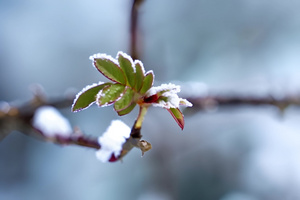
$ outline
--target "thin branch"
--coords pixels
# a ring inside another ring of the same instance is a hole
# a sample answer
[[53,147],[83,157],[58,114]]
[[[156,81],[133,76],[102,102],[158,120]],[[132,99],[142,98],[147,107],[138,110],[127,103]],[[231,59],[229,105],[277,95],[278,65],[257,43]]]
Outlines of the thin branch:
[[97,138],[88,136],[82,133],[79,129],[75,129],[74,132],[67,136],[57,135],[50,137],[45,136],[42,131],[35,129],[33,126],[31,130],[40,135],[38,137],[49,142],[51,142],[62,145],[75,145],[85,147],[92,148],[97,150],[101,148]]
[[286,96],[282,98],[275,98],[271,96],[261,97],[254,97],[250,96],[246,97],[239,96],[217,95],[211,95],[209,96],[204,96],[188,98],[189,101],[193,104],[193,108],[192,109],[196,111],[199,110],[208,110],[216,107],[227,106],[234,106],[236,107],[240,105],[246,105],[257,106],[270,105],[274,106],[278,108],[282,111],[286,108],[291,105],[300,106],[300,96]]
[[139,58],[138,46],[138,28],[139,12],[139,8],[141,4],[142,4],[144,0],[133,0],[131,11],[130,24],[130,53],[134,61],[135,60]]
[[[42,96],[36,95],[32,101],[26,102],[18,106],[14,106],[8,103],[4,103],[6,107],[0,106],[0,139],[3,138],[13,130],[17,130],[27,135],[36,137],[46,141],[62,145],[75,145],[90,148],[97,150],[101,148],[97,137],[92,137],[88,136],[79,130],[79,128],[75,128],[71,134],[66,136],[64,135],[55,135],[50,137],[39,130],[32,125],[33,118],[37,109],[43,106],[48,106],[50,105],[58,109],[71,107],[73,96],[57,99],[48,100]],[[300,96],[288,96],[278,99],[270,96],[264,97],[248,97],[219,95],[204,96],[189,98],[187,98],[194,106],[188,110],[195,112],[212,109],[217,107],[228,106],[236,107],[240,105],[250,105],[254,106],[271,105],[278,107],[282,111],[290,105],[300,106]],[[119,159],[126,155],[133,147],[137,147],[142,151],[142,155],[147,151],[151,149],[151,145],[148,141],[141,140],[142,136],[140,127],[135,126],[137,122],[136,120],[131,129],[130,136],[123,145],[122,151]]]
[[[58,109],[65,108],[69,108],[73,102],[74,96],[64,98],[48,100],[43,95],[39,96],[35,96],[33,100],[24,103],[18,106],[14,106],[8,103],[5,103],[5,108],[0,108],[0,139],[2,139],[11,132],[15,130],[19,131],[24,134],[38,138],[46,141],[51,142],[62,145],[74,145],[96,149],[100,149],[101,147],[98,141],[98,138],[92,137],[85,134],[78,128],[75,128],[71,134],[67,136],[58,134],[51,137],[46,135],[40,130],[39,130],[32,125],[33,118],[35,113],[37,109],[43,106],[52,106]],[[131,131],[130,138],[136,141],[136,144],[141,139],[140,128],[135,128],[134,123]]]

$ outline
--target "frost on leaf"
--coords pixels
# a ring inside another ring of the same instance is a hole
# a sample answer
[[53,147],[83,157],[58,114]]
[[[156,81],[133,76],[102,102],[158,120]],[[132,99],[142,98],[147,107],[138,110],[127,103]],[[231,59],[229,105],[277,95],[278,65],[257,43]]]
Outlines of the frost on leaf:
[[88,108],[90,106],[96,101],[97,95],[101,89],[102,90],[105,86],[111,85],[111,83],[103,83],[101,82],[97,84],[88,85],[77,94],[72,106],[72,111],[75,112]]
[[153,87],[147,92],[146,96],[150,96],[156,94],[162,94],[166,92],[179,93],[180,91],[180,86],[170,83],[168,84],[162,84],[161,86]]
[[109,56],[105,54],[96,54],[90,57],[91,60],[93,60],[95,68],[106,77],[112,81],[115,82],[125,85],[126,84],[126,80],[125,75],[123,71],[119,66],[117,60],[116,60],[110,56]]
[[134,88],[137,92],[139,92],[143,84],[145,71],[143,65],[141,61],[136,60],[134,63],[135,64],[136,76],[136,82]]
[[132,58],[128,55],[122,52],[118,52],[117,58],[119,62],[119,64],[124,73],[126,77],[127,83],[127,85],[133,88],[135,85],[136,79],[135,72],[135,68],[133,64]]
[[180,100],[179,104],[183,106],[190,107],[194,106],[193,105],[192,103],[185,99],[180,98]]
[[35,111],[35,113],[33,118],[33,122],[32,124],[34,128],[38,130],[44,135],[49,138],[54,137],[57,135],[62,136],[67,136],[71,134],[72,130],[71,126],[69,122],[65,117],[61,115],[59,111],[53,107],[49,106],[44,106],[39,108]]
[[147,92],[144,98],[144,102],[147,104],[150,104],[154,106],[161,107],[167,109],[178,124],[181,128],[182,130],[184,126],[184,119],[183,115],[179,109],[180,104],[181,105],[189,107],[193,106],[190,102],[185,99],[178,97],[177,93],[181,92],[180,91],[180,86],[178,86],[170,83],[168,84],[161,84],[163,85],[157,87],[153,87],[147,91]]
[[127,141],[125,140],[130,137],[131,128],[126,125],[126,124],[119,120],[114,120],[103,135],[97,139],[101,147],[96,153],[96,156],[100,161],[105,162],[112,161],[116,161],[121,154],[123,144]]
[[112,104],[119,99],[124,92],[125,90],[125,86],[120,84],[111,84],[113,85],[109,85],[104,88],[103,89],[103,90],[98,93],[97,98],[97,103],[100,107],[103,106],[107,106]]
[[180,91],[180,86],[178,86],[170,83],[168,84],[161,84],[163,85],[156,87],[152,87],[151,90],[150,88],[146,94],[146,99],[151,97],[155,95],[157,96],[156,101],[151,103],[154,106],[161,107],[169,109],[170,108],[178,108],[180,104],[181,105],[185,106],[190,107],[193,105],[185,99],[178,97],[177,93],[181,92]]
[[77,95],[72,106],[72,111],[76,112],[87,108],[95,102],[101,107],[110,105],[115,103],[114,107],[119,116],[127,114],[133,110],[137,103],[141,102],[142,98],[148,90],[152,87],[154,79],[154,75],[151,70],[146,73],[141,61],[137,60],[133,61],[129,55],[120,51],[117,55],[117,59],[105,54],[95,54],[90,57],[96,69],[114,83],[104,83],[94,84],[85,88],[80,92]]
[[147,72],[144,78],[142,88],[140,90],[140,94],[144,95],[142,94],[144,94],[152,87],[154,79],[154,75],[152,70],[151,70]]
[[127,89],[120,99],[115,102],[114,107],[114,108],[117,112],[125,109],[130,106],[133,100],[134,92],[132,89],[128,88]]

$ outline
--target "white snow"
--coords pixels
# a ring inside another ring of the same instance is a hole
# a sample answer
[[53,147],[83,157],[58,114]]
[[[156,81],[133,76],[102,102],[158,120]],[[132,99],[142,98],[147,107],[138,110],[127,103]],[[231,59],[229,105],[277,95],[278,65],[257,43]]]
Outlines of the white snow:
[[192,103],[185,99],[181,98],[180,99],[180,103],[179,104],[187,107],[191,107],[194,105]]
[[67,136],[71,134],[72,133],[72,129],[70,124],[68,120],[63,116],[60,113],[57,109],[51,106],[42,106],[36,110],[33,119],[33,127],[39,130],[47,137],[53,137],[56,135]]
[[115,64],[119,66],[118,61],[116,59],[109,55],[101,53],[96,53],[98,54],[91,55],[89,58],[90,60],[95,61],[97,59],[106,59],[111,61]]
[[163,84],[159,86],[150,88],[147,92],[146,95],[147,97],[151,96],[160,92],[165,92],[163,93],[170,91],[171,93],[171,91],[176,94],[176,93],[180,92],[180,86],[175,85],[175,84],[170,83],[168,84]]
[[180,104],[181,105],[189,107],[193,106],[192,105],[190,102],[185,99],[179,98],[177,94],[179,91],[180,93],[180,86],[171,83],[167,84],[162,84],[161,86],[155,87],[150,88],[146,94],[147,97],[151,96],[155,94],[159,94],[162,97],[166,97],[167,99],[167,101],[160,99],[157,103],[153,103],[153,106],[167,108],[178,108]]
[[116,59],[109,55],[101,53],[95,54],[90,56],[89,59],[93,61],[97,59],[106,59],[111,61],[115,64],[119,66],[118,59],[119,56],[121,55],[125,58],[129,60],[134,71],[135,73],[135,70],[134,63],[139,62],[140,62],[141,66],[144,71],[142,63],[139,61],[137,61],[133,62],[133,60],[130,55],[127,54],[121,51],[120,50],[117,54],[117,55]]
[[121,55],[125,58],[129,60],[131,64],[132,69],[133,67],[133,69],[135,73],[135,68],[134,63],[131,57],[132,56],[130,56],[127,54],[121,51],[120,50],[117,54],[117,61],[120,55]]
[[140,60],[135,60],[134,62],[134,66],[138,64],[140,65],[142,70],[143,74],[145,74],[145,70],[143,64]]
[[120,155],[122,148],[123,145],[130,136],[131,129],[126,124],[119,120],[112,120],[111,124],[103,135],[98,138],[98,141],[101,146],[101,148],[96,152],[96,156],[99,160],[103,162],[107,162],[111,157],[113,153],[116,158]]
[[[151,73],[153,75],[153,79],[154,81],[155,77],[153,70],[150,70],[145,73],[143,74],[146,76]],[[153,83],[152,82],[152,84],[153,84]]]

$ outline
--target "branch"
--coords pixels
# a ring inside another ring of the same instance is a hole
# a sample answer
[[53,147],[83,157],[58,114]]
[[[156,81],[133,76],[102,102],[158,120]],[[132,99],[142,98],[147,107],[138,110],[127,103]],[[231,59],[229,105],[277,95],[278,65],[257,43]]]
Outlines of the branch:
[[43,106],[51,106],[57,109],[65,108],[70,107],[74,98],[73,94],[72,96],[56,99],[47,100],[43,94],[38,93],[31,101],[16,106],[2,101],[2,105],[0,109],[0,140],[2,139],[11,132],[15,130],[19,131],[24,134],[55,143],[64,145],[68,145],[72,144],[96,149],[100,149],[100,146],[97,140],[97,138],[93,138],[85,135],[77,128],[68,136],[63,136],[58,134],[52,137],[47,136],[40,130],[39,130],[32,125],[33,118],[35,113],[37,109]]
[[300,96],[286,96],[282,98],[274,98],[273,96],[259,97],[254,97],[250,96],[246,97],[239,96],[217,95],[210,95],[206,96],[203,96],[187,98],[193,105],[192,109],[197,111],[202,110],[210,110],[210,109],[222,106],[231,106],[250,105],[254,106],[271,105],[276,107],[283,111],[289,106],[291,105],[300,106]]
[[[14,106],[8,103],[1,102],[3,103],[0,107],[0,140],[14,130],[17,130],[26,135],[35,137],[39,139],[57,144],[64,145],[75,145],[84,147],[91,148],[98,150],[102,148],[98,141],[98,138],[88,136],[83,133],[79,128],[75,128],[72,133],[67,135],[58,133],[51,135],[47,134],[33,125],[33,119],[36,112],[38,108],[45,106],[51,106],[58,109],[70,107],[73,101],[74,96],[67,97],[59,99],[49,100],[46,99],[45,96],[39,93],[30,101],[18,106]],[[136,121],[132,127],[131,131],[130,136],[123,145],[122,151],[120,157],[116,159],[119,160],[124,156],[134,147],[140,148],[143,153],[151,149],[151,144],[143,140],[141,140],[142,136],[140,132],[141,128],[135,128]]]
[[[52,106],[57,109],[65,108],[69,108],[73,102],[74,95],[62,98],[47,100],[44,95],[37,93],[34,98],[30,101],[17,106],[4,102],[0,103],[0,140],[14,130],[17,130],[29,136],[33,136],[52,143],[63,145],[75,145],[90,148],[97,150],[101,149],[101,146],[98,141],[98,137],[91,137],[81,132],[79,128],[75,128],[72,133],[68,135],[58,134],[50,136],[33,126],[33,119],[37,109],[43,106]],[[222,106],[231,106],[236,107],[240,105],[250,105],[254,106],[269,105],[276,106],[282,111],[289,106],[292,105],[300,106],[300,96],[286,96],[279,99],[271,96],[261,97],[254,97],[250,96],[246,97],[240,96],[216,95],[209,95],[205,96],[186,98],[194,105],[192,109],[190,107],[189,111],[195,112],[203,110],[207,110]],[[142,140],[141,127],[136,126],[137,122],[136,120],[132,127],[130,135],[126,140],[122,147],[122,150],[119,157],[114,159],[113,162],[121,159],[134,147],[139,148],[143,153],[151,149],[151,144],[146,141]]]
[[[36,95],[33,99],[18,106],[3,102],[0,107],[0,139],[2,139],[12,131],[17,130],[28,135],[32,135],[32,132],[39,133],[33,135],[41,135],[40,131],[35,129],[32,125],[32,120],[35,112],[39,107],[49,105],[58,109],[70,107],[73,101],[74,97],[73,95],[68,97],[47,100],[43,95]],[[271,96],[263,97],[253,97],[249,96],[247,97],[223,95],[210,95],[206,96],[203,96],[187,98],[194,106],[188,110],[195,112],[203,110],[209,110],[217,107],[230,106],[236,107],[242,105],[249,105],[256,106],[271,105],[277,107],[282,111],[290,105],[300,106],[300,96],[286,96],[279,99]],[[73,134],[67,138],[62,137],[50,138],[52,139],[39,137],[59,144],[72,144],[97,149],[101,148],[96,139],[89,137],[82,133],[79,129],[75,129]],[[140,130],[135,130],[133,127],[131,134],[134,138],[141,138]]]
[[68,136],[56,135],[53,137],[48,137],[39,130],[32,127],[32,131],[39,133],[43,140],[50,142],[51,142],[62,145],[75,145],[85,147],[92,148],[97,150],[101,148],[100,143],[99,145],[98,140],[97,138],[88,136],[84,134],[78,129],[76,128],[73,133],[72,133]]
[[144,0],[133,0],[131,11],[130,24],[130,53],[134,61],[135,60],[139,58],[138,47],[138,26],[139,12],[139,8],[141,4],[142,4]]

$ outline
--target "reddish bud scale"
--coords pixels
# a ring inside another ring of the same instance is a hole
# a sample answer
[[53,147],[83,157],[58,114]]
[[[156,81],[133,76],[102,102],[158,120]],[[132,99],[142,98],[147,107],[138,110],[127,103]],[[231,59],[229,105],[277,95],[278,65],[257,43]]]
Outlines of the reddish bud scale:
[[119,158],[118,157],[116,158],[113,152],[109,160],[109,162],[116,162]]
[[154,95],[147,97],[144,98],[144,102],[147,103],[157,103],[157,101],[159,98],[158,94],[154,94]]

